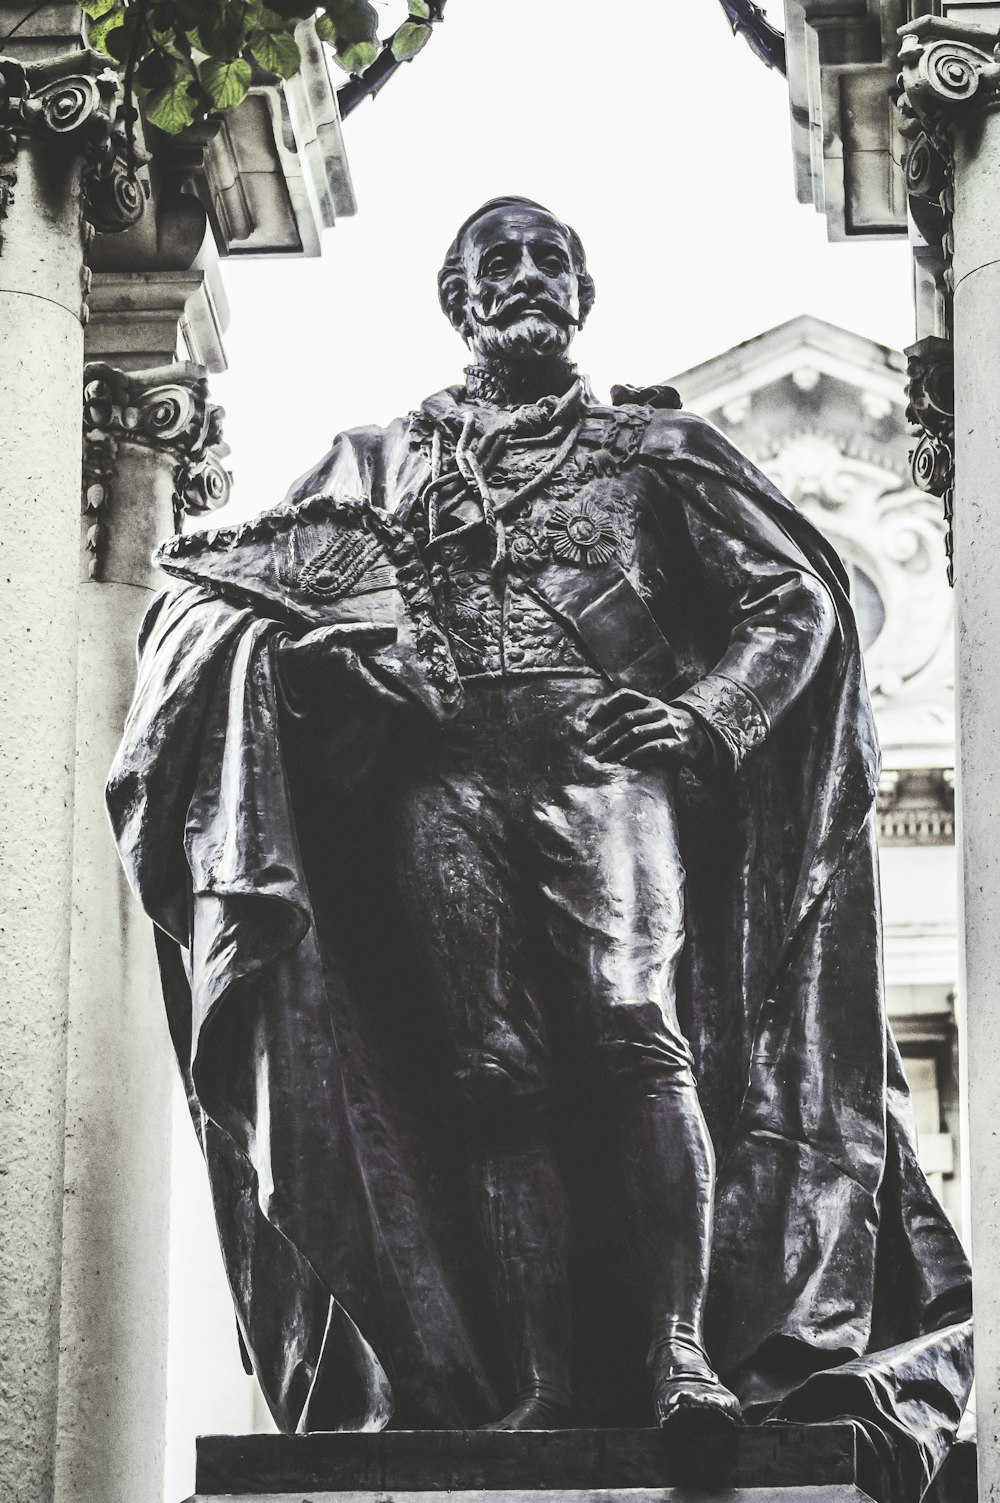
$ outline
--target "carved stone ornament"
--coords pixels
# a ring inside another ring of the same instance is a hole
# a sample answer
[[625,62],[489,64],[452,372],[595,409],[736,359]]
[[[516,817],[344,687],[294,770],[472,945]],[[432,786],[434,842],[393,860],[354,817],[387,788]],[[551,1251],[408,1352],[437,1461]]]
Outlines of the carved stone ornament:
[[887,751],[900,747],[947,748],[953,737],[953,597],[938,563],[948,528],[936,499],[907,483],[905,465],[888,465],[886,452],[877,445],[845,447],[843,436],[805,429],[776,438],[770,452],[757,457],[770,479],[827,535],[845,562],[865,651],[866,670],[881,741]]
[[101,575],[102,550],[111,497],[111,488],[118,474],[121,444],[128,443],[160,452],[172,468],[174,527],[180,531],[184,517],[206,513],[227,504],[232,479],[222,462],[228,450],[221,437],[222,409],[208,399],[208,383],[198,368],[185,364],[127,373],[105,363],[91,363],[84,370],[84,468],[82,510],[88,525],[85,542],[90,557],[89,576],[98,580]]
[[[931,261],[939,290],[944,294],[948,327],[953,289],[954,127],[969,112],[996,108],[1000,97],[1000,49],[979,26],[937,16],[923,16],[900,28],[898,99],[902,133],[910,143],[904,166],[912,220],[935,255]],[[919,441],[911,457],[914,484],[944,500],[948,581],[954,583],[951,522],[954,490],[954,425],[953,360],[948,339],[928,338],[909,348],[908,414]]]
[[117,128],[119,76],[98,53],[89,50],[70,53],[25,66],[10,57],[0,57],[0,224],[4,217],[16,186],[16,157],[22,139],[31,138],[84,155],[84,213],[88,225],[105,232],[127,229],[142,216],[146,195],[128,162],[125,135]]
[[952,345],[949,340],[931,336],[919,341],[907,349],[908,372],[906,416],[918,441],[911,455],[911,472],[914,483],[924,492],[943,498],[946,528],[945,543],[949,584],[954,582],[952,524],[954,487],[954,361]]
[[952,126],[957,115],[973,106],[981,110],[995,103],[1000,87],[1000,63],[993,52],[982,49],[983,32],[979,27],[928,15],[901,28],[898,110],[901,116],[901,132],[911,143],[903,166],[913,220],[928,243],[942,247],[938,283],[949,294],[953,289],[951,266],[953,255],[952,229],[953,195]]
[[936,126],[943,111],[975,101],[978,107],[985,107],[994,101],[1000,91],[1000,65],[995,52],[983,49],[984,32],[979,26],[935,16],[923,16],[900,28],[901,42],[899,53],[900,82],[908,107],[922,120]]

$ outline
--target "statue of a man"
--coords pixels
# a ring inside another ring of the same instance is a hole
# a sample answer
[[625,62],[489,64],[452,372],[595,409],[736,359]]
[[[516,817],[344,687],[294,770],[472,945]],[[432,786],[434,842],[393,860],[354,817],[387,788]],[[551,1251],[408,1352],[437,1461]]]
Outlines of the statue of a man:
[[[811,1405],[848,1413],[872,1363],[902,1389],[939,1328],[954,1378],[941,1410],[964,1403],[968,1267],[914,1159],[902,1080],[882,1006],[872,810],[878,759],[844,570],[824,540],[712,427],[682,414],[671,388],[615,388],[615,405],[595,403],[568,356],[595,295],[577,234],[537,203],[498,198],[461,226],[439,276],[442,305],[474,355],[464,380],[391,427],[344,434],[280,509],[237,531],[175,539],[160,560],[190,585],[159,599],[146,622],[137,699],[108,795],[124,861],[157,927],[169,1017],[208,1163],[244,1343],[283,1429],[356,1428],[387,1424],[551,1429],[572,1421],[716,1425]],[[817,1402],[815,1373],[847,1383]]]

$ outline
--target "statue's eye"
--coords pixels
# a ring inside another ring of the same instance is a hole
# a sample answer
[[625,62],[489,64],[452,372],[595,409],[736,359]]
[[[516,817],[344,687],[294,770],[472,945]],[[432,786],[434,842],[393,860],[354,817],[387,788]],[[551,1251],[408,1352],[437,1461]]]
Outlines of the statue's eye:
[[499,249],[487,253],[480,263],[479,272],[481,276],[496,276],[501,275],[508,271],[513,263],[513,256],[510,251]]

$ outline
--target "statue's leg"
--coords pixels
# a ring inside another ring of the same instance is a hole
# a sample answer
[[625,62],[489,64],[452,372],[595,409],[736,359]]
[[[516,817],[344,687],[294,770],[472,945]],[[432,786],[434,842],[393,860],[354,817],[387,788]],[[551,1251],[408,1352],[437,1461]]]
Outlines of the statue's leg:
[[723,1425],[739,1417],[739,1402],[717,1379],[703,1347],[703,1315],[710,1259],[714,1189],[714,1156],[695,1087],[692,1057],[677,1020],[674,978],[684,939],[684,872],[678,848],[672,786],[668,774],[589,766],[576,781],[550,786],[535,810],[536,839],[546,867],[543,889],[550,899],[547,922],[577,1030],[598,1064],[616,1108],[622,1183],[631,1240],[648,1304],[651,1334],[648,1358],[656,1419],[660,1424]]
[[474,755],[444,758],[414,776],[397,812],[400,889],[408,914],[412,941],[421,956],[450,1048],[466,1119],[455,1127],[469,1142],[474,1201],[482,1235],[488,1279],[512,1379],[510,1411],[487,1428],[550,1429],[568,1423],[570,1404],[566,1196],[550,1142],[548,1051],[544,1023],[533,993],[517,881],[509,860],[509,831],[513,817],[501,779],[489,770],[498,750],[485,732],[472,743]]
[[567,1207],[561,1177],[549,1145],[541,1144],[532,1147],[487,1149],[479,1160],[478,1187],[481,1198],[481,1219],[491,1286],[513,1371],[516,1401],[508,1414],[482,1428],[508,1430],[561,1428],[570,1422],[571,1395],[568,1363],[570,1336],[567,1260]]

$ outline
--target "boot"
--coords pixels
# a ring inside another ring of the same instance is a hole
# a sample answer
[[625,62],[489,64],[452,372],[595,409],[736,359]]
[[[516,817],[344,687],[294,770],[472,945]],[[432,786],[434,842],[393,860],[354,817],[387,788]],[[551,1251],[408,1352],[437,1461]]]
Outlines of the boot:
[[714,1191],[714,1155],[694,1085],[668,1084],[652,1094],[637,1095],[624,1104],[622,1151],[625,1189],[634,1251],[648,1300],[652,1335],[646,1364],[651,1372],[655,1421],[679,1440],[682,1428],[713,1444],[742,1417],[738,1399],[717,1379],[703,1347],[702,1324],[709,1269]]
[[490,1153],[482,1161],[481,1216],[490,1284],[514,1377],[515,1403],[508,1415],[481,1428],[489,1430],[565,1429],[570,1419],[571,1398],[569,1372],[570,1328],[567,1271],[567,1209],[564,1189],[550,1149],[545,1148]]

